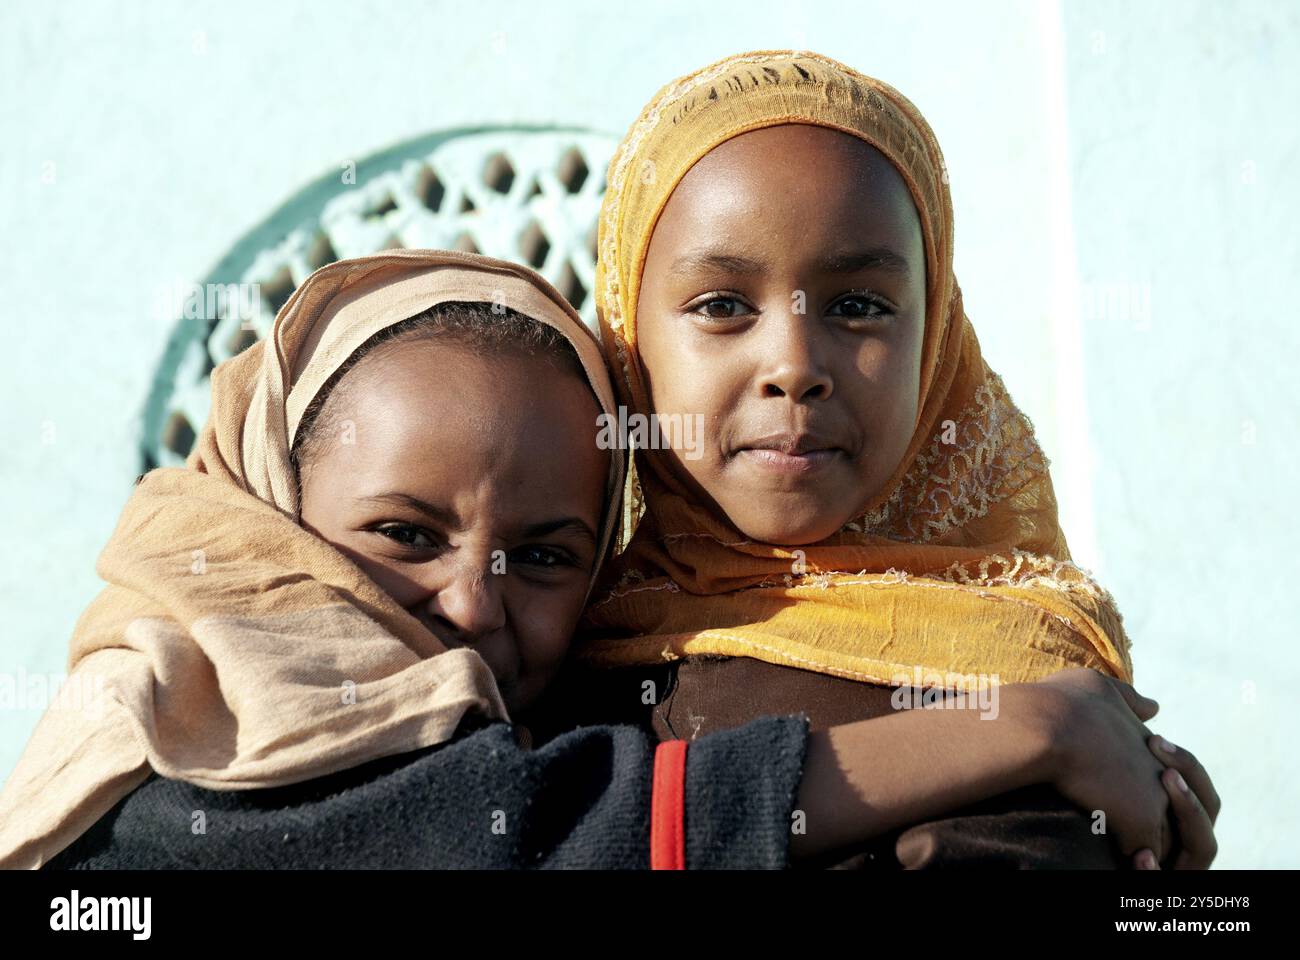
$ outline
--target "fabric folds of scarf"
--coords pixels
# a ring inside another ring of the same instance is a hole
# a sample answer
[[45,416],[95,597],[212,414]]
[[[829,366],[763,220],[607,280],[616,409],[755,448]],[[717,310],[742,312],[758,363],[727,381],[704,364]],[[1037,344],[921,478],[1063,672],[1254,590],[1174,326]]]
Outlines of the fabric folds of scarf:
[[953,222],[946,167],[932,131],[916,108],[894,89],[817,53],[762,51],[733,56],[666,85],[647,105],[613,156],[600,218],[596,286],[603,344],[628,414],[651,412],[637,348],[636,306],[646,254],[655,224],[674,187],[701,157],[733,136],[777,124],[814,124],[857,136],[881,151],[902,174],[921,218],[926,256],[927,292],[918,424],[895,474],[855,519],[827,541],[794,549],[748,541],[735,527],[695,502],[655,450],[638,450],[625,501],[624,552],[610,568],[587,615],[581,658],[598,666],[632,665],[696,654],[742,656],[872,682],[972,690],[992,683],[1032,681],[1067,666],[1086,666],[1131,681],[1129,642],[1112,597],[1070,559],[1044,454],[1027,419],[982,356],[952,269]]

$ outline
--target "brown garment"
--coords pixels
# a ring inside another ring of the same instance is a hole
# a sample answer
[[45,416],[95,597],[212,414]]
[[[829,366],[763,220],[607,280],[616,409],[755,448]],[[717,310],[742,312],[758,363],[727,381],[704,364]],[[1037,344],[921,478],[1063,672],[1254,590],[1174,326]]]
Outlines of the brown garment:
[[[632,723],[651,730],[661,740],[693,738],[739,726],[762,715],[807,713],[812,730],[891,714],[893,689],[743,658],[691,657],[660,665],[600,670],[571,666],[525,721],[540,741],[579,724]],[[970,805],[943,818],[901,828],[854,849],[797,865],[802,868],[859,869],[1122,869],[1126,860],[1107,835],[1093,835],[1090,818],[1047,785],[1035,785]]]

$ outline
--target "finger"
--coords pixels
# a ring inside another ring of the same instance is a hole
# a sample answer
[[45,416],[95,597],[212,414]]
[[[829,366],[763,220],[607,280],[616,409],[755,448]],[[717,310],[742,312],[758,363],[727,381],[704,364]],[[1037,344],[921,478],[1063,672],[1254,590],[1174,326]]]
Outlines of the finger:
[[1168,767],[1173,767],[1180,772],[1205,810],[1212,826],[1216,821],[1221,808],[1221,801],[1207,772],[1191,752],[1179,747],[1160,736],[1152,736],[1147,742],[1158,759]]
[[1141,870],[1160,870],[1161,868],[1154,854],[1149,848],[1145,848],[1134,855],[1132,864],[1134,869]]
[[1209,817],[1197,796],[1177,769],[1169,768],[1162,774],[1161,779],[1170,797],[1180,841],[1180,848],[1170,867],[1174,869],[1207,869],[1217,854],[1217,843]]
[[1137,692],[1133,686],[1121,680],[1110,678],[1121,694],[1130,708],[1142,722],[1149,721],[1158,713],[1159,705],[1155,700],[1144,696]]
[[1159,846],[1155,852],[1159,863],[1165,862],[1177,850],[1177,834],[1167,809],[1160,819]]

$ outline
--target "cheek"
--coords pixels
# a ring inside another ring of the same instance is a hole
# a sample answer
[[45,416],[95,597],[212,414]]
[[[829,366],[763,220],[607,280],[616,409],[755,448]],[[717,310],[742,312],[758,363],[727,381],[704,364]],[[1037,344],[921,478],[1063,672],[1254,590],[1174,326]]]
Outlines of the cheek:
[[906,353],[895,350],[882,351],[876,350],[859,357],[858,369],[852,373],[856,408],[874,411],[870,420],[883,426],[893,425],[899,419],[906,419],[907,410],[915,412],[919,383],[916,371],[911,368],[911,358]]
[[327,521],[317,516],[314,523],[311,513],[305,509],[302,516],[303,524],[350,560],[370,579],[404,609],[408,609],[421,600],[427,593],[398,566],[391,561],[369,555],[364,548],[364,538],[370,538],[370,534],[344,529],[340,531],[329,529]]
[[909,342],[888,345],[876,344],[867,347],[858,355],[856,369],[850,372],[846,399],[850,410],[871,412],[863,424],[872,458],[873,472],[891,473],[906,450],[914,431],[919,402],[919,347]]
[[373,581],[399,605],[405,609],[409,609],[428,597],[428,590],[422,587],[398,568],[385,561],[371,557],[359,551],[335,544],[337,548],[347,556]]
[[353,529],[355,519],[332,512],[329,505],[344,501],[346,492],[332,488],[327,478],[332,475],[323,471],[303,486],[301,525],[314,533],[349,559],[368,577],[404,609],[408,609],[421,600],[425,592],[399,565],[387,558],[373,556],[367,549],[373,540],[374,534]]
[[566,590],[531,591],[515,598],[511,604],[511,619],[515,627],[518,650],[523,670],[528,675],[547,674],[555,671],[568,653],[585,596],[586,580]]
[[692,377],[690,368],[696,361],[689,356],[683,338],[674,335],[672,319],[649,311],[639,327],[637,348],[646,385],[651,395],[653,406],[657,412],[683,412],[696,401],[693,395],[697,390],[698,377]]
[[664,343],[653,333],[639,344],[642,367],[654,412],[662,414],[702,415],[710,434],[739,402],[747,381],[744,364],[733,344],[725,350],[717,339],[698,344],[686,331],[674,341]]

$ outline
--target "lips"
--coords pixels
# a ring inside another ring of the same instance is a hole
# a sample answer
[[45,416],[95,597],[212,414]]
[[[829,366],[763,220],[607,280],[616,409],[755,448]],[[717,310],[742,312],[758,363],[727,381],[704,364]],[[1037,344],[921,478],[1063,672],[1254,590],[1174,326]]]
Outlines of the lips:
[[740,460],[766,472],[798,477],[810,474],[838,461],[846,455],[845,449],[831,439],[821,434],[792,432],[767,435],[744,443],[738,446],[736,455]]
[[771,451],[791,456],[800,456],[817,452],[843,451],[842,447],[832,439],[813,433],[779,433],[769,435],[738,445],[738,451]]

